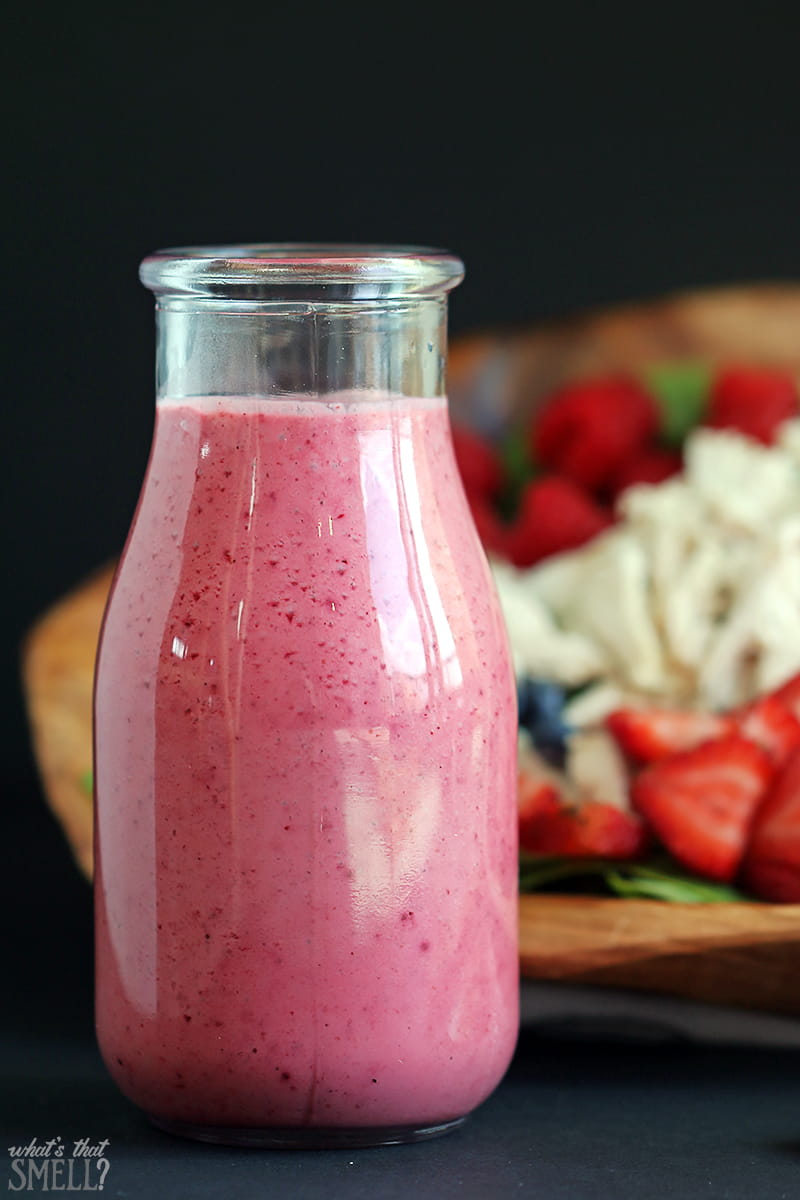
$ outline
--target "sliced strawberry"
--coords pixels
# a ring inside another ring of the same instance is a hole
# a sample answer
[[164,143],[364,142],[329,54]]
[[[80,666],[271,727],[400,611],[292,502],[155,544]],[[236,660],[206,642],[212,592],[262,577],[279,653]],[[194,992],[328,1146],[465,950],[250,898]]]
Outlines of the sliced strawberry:
[[773,444],[780,425],[787,420],[798,415],[798,390],[796,378],[789,371],[771,367],[729,366],[718,373],[712,384],[705,424],[715,428],[733,429],[767,445]]
[[636,484],[658,484],[680,472],[684,466],[681,454],[676,451],[656,446],[647,447],[625,462],[615,475],[612,484],[612,495],[617,496],[627,488]]
[[539,413],[531,431],[531,444],[534,457],[546,467],[566,476],[590,491],[609,486],[623,465],[654,437],[659,427],[659,412],[655,399],[637,382],[622,375],[570,383],[552,395]]
[[691,749],[703,743],[735,732],[735,724],[729,716],[714,713],[661,709],[618,709],[607,716],[606,725],[623,751],[634,760],[641,763],[652,763],[676,753]]
[[517,516],[507,532],[507,549],[511,562],[520,567],[529,566],[549,556],[582,545],[611,525],[613,519],[587,493],[568,479],[554,476],[545,476],[531,481],[524,486]]
[[495,496],[499,491],[503,482],[503,473],[499,455],[489,441],[473,430],[455,423],[452,427],[452,439],[458,468],[467,493],[482,496]]
[[800,720],[780,699],[778,695],[767,695],[731,714],[741,735],[761,746],[771,758],[776,766],[780,766],[800,743]]
[[775,696],[765,696],[729,714],[660,709],[620,709],[606,717],[607,727],[627,755],[639,763],[650,763],[731,734],[737,734],[763,748],[776,765],[782,763],[795,746],[800,745],[800,720]]
[[800,719],[800,674],[794,675],[772,693],[775,699],[779,701],[785,708]]
[[765,800],[756,813],[742,870],[743,886],[760,898],[768,901],[795,903],[800,902],[800,749],[795,749],[777,776]]
[[546,780],[520,772],[518,779],[518,811],[520,848],[535,854],[540,835],[540,827],[560,811],[562,806],[558,790],[554,784]]
[[576,806],[560,804],[554,809],[541,813],[524,840],[524,848],[532,853],[573,857],[632,859],[639,857],[649,845],[649,836],[645,825],[637,815],[599,801],[586,801]]
[[773,775],[773,765],[763,749],[742,737],[733,734],[674,755],[644,769],[632,784],[632,801],[635,809],[644,816],[666,848],[687,868],[714,880],[731,881],[736,874],[745,850],[754,816]]

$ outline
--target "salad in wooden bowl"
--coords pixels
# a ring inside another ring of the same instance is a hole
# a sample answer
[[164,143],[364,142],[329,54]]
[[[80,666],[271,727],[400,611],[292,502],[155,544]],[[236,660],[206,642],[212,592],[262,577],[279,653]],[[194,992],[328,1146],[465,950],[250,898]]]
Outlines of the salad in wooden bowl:
[[661,990],[697,999],[800,1013],[800,373],[800,289],[764,286],[682,296],[533,329],[499,333],[455,348],[451,377],[456,451],[475,521],[490,557],[510,635],[518,680],[520,726],[521,962],[526,975]]

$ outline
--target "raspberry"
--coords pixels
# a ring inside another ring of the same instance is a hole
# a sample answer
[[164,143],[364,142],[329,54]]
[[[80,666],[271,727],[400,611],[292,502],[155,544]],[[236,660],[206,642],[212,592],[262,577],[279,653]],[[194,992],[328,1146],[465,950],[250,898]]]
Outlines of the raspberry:
[[611,517],[588,494],[569,479],[556,476],[545,476],[531,481],[523,488],[518,515],[506,533],[506,549],[511,560],[516,566],[525,567],[553,554],[572,549],[585,543],[612,524]]
[[634,380],[623,377],[609,377],[570,384],[553,394],[535,422],[531,434],[533,452],[541,464],[592,491],[598,490],[612,484],[615,476],[630,459],[657,434],[660,422],[659,410],[652,396]]
[[778,429],[783,422],[798,415],[798,383],[789,371],[767,367],[731,366],[719,372],[713,382],[705,424],[711,427],[735,430],[769,446],[774,443]]
[[503,473],[499,456],[492,445],[481,435],[462,425],[452,425],[452,439],[456,460],[465,489],[469,495],[492,496],[497,494],[503,484]]
[[676,451],[656,446],[651,446],[645,448],[624,464],[614,478],[613,485],[613,495],[618,495],[627,488],[636,484],[657,484],[682,471],[682,456]]

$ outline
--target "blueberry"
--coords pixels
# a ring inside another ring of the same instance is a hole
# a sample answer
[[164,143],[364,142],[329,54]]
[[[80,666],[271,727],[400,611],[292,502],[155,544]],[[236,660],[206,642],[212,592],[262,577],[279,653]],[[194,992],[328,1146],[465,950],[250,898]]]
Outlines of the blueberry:
[[560,767],[564,764],[567,737],[570,731],[563,718],[563,711],[566,697],[564,689],[552,681],[523,677],[518,682],[518,714],[519,724],[530,732],[535,747],[544,759],[552,765]]
[[542,680],[524,676],[517,682],[519,722],[529,728],[529,722],[539,723],[560,724],[565,700],[565,692],[561,686],[548,680]]

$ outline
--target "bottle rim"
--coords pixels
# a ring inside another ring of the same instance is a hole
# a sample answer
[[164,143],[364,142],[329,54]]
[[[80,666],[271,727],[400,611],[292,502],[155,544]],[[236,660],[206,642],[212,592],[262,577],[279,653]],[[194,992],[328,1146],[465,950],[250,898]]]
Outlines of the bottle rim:
[[436,296],[448,292],[462,281],[465,267],[460,259],[446,250],[425,246],[340,243],[256,243],[166,248],[150,254],[141,263],[139,272],[142,283],[158,296],[207,297],[264,300],[292,297],[320,301],[362,300],[409,296]]

